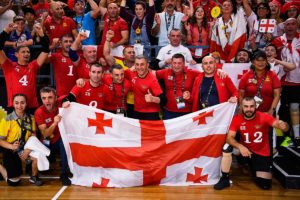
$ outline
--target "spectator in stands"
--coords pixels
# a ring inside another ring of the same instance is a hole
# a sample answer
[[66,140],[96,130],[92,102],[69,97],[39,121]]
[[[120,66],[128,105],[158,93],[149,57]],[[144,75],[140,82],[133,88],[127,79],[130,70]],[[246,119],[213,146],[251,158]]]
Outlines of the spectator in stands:
[[251,97],[255,98],[257,107],[258,106],[257,110],[262,112],[266,112],[271,115],[275,114],[274,113],[280,98],[281,85],[279,80],[277,76],[274,72],[270,70],[271,67],[267,60],[267,56],[265,52],[259,50],[253,54],[253,56],[251,60],[252,64],[250,68],[251,70],[244,74],[241,79],[239,85],[239,93],[241,98],[246,97]]
[[7,25],[12,22],[16,14],[15,13],[12,9],[13,4],[13,0],[2,0],[0,3],[0,32],[2,32]]
[[193,7],[195,8],[199,6],[201,6],[203,9],[207,18],[208,22],[213,21],[213,19],[211,15],[211,11],[217,4],[216,2],[209,0],[197,0],[193,2]]
[[149,70],[149,65],[146,57],[140,55],[135,57],[135,63],[134,67],[127,71],[127,77],[131,82],[134,95],[134,114],[136,119],[145,120],[159,120],[159,112],[160,108],[159,104],[164,104],[165,100],[163,93],[159,84],[156,78]]
[[[146,10],[146,4],[142,1],[137,1],[135,4],[135,15],[132,14],[127,11],[125,7],[126,3],[126,0],[122,0],[121,4],[120,15],[123,19],[129,22],[130,28],[129,44],[132,45],[136,44],[140,44],[144,46],[147,46],[151,45],[150,43],[151,29],[153,24],[155,13],[154,0],[150,0],[149,3],[149,8],[150,9]],[[150,58],[150,50],[152,49],[145,49],[145,47],[144,48],[144,55]]]
[[282,5],[281,4],[278,0],[273,0],[269,2],[270,12],[271,14],[270,19],[274,19],[276,20],[277,28],[277,35],[280,36],[283,34],[283,29],[284,27],[282,21],[283,23],[283,21],[280,16],[281,10]]
[[30,47],[33,43],[32,37],[30,32],[25,30],[25,20],[23,16],[15,16],[13,20],[15,28],[10,34],[9,38],[8,39],[5,43],[6,50],[5,51],[7,56],[11,61],[16,62],[17,60],[16,55],[15,57],[16,48],[19,46],[23,46]]
[[119,16],[119,6],[115,3],[109,3],[107,9],[103,7],[99,4],[101,11],[101,15],[103,16],[104,24],[103,30],[101,43],[102,45],[104,44],[106,40],[105,36],[106,36],[107,31],[111,30],[114,32],[114,36],[111,40],[110,44],[111,48],[116,48],[127,43],[129,34],[127,22]]
[[[285,115],[287,114],[286,110],[290,109],[290,114],[291,124],[293,129],[296,146],[300,146],[299,125],[299,110],[300,100],[299,101],[300,92],[300,35],[297,31],[297,22],[295,18],[288,18],[284,23],[285,29],[284,27],[285,32],[284,35],[274,39],[272,43],[276,46],[279,51],[278,54],[283,61],[290,62],[294,63],[296,67],[295,69],[286,69],[286,73],[287,73],[285,78],[283,77],[282,83],[283,87],[281,95],[281,105],[279,113],[282,118],[287,119],[290,117]],[[288,108],[284,105],[289,105],[289,108]]]
[[68,164],[67,157],[60,133],[58,128],[58,124],[60,121],[61,117],[58,113],[58,109],[60,102],[58,101],[55,89],[49,87],[45,87],[40,90],[40,94],[43,105],[41,106],[35,111],[34,118],[42,135],[42,140],[45,145],[50,148],[51,152],[50,157],[55,157],[55,153],[59,153],[61,161],[61,168],[60,177],[63,185],[71,185],[71,182],[68,176],[69,169]]
[[[288,124],[278,119],[271,117],[273,116],[256,110],[256,103],[253,98],[245,97],[241,102],[241,107],[242,113],[235,116],[232,121],[228,131],[226,141],[228,143],[223,146],[223,155],[221,165],[221,169],[222,175],[218,183],[214,185],[214,189],[220,190],[230,186],[229,172],[232,161],[232,154],[233,148],[237,149],[240,154],[247,159],[250,167],[255,176],[255,181],[259,188],[266,190],[271,188],[272,180],[272,176],[271,171],[272,163],[270,155],[269,128],[272,127],[277,128],[283,131],[288,131]],[[240,141],[236,141],[236,134],[238,133],[240,137]]]
[[35,15],[36,17],[34,10],[29,6],[25,7],[24,6],[23,10],[25,22],[25,31],[27,31],[31,33],[33,31],[33,27],[35,23]]
[[83,45],[96,45],[96,41],[95,26],[96,20],[100,14],[100,10],[98,6],[94,0],[87,0],[92,10],[86,13],[85,12],[85,7],[86,5],[85,0],[76,0],[75,3],[74,7],[75,15],[77,15],[73,18],[76,23],[78,32],[83,31],[83,32],[87,31],[89,32],[89,36],[84,40],[82,42]]
[[32,174],[29,180],[32,184],[33,183],[38,186],[42,185],[42,181],[40,180],[38,176],[37,159],[30,156],[31,150],[24,147],[29,138],[34,136],[36,131],[36,127],[34,119],[26,110],[27,106],[27,97],[23,94],[13,94],[15,95],[11,98],[14,110],[7,117],[2,119],[0,123],[0,145],[3,149],[3,163],[6,170],[7,177],[7,181],[8,185],[13,186],[19,185],[20,181],[20,177],[22,174],[22,161],[26,162],[28,165],[32,164]]
[[170,68],[156,71],[156,76],[158,80],[163,80],[165,87],[165,93],[167,101],[166,105],[164,106],[163,117],[164,120],[175,118],[187,114],[191,112],[191,104],[189,101],[192,90],[193,84],[195,79],[200,72],[191,70],[188,70],[185,66],[185,59],[183,55],[179,53],[177,53],[172,56],[171,66]]
[[202,109],[221,103],[228,101],[233,103],[237,103],[238,92],[231,79],[227,76],[221,79],[219,75],[217,74],[216,63],[215,59],[211,56],[207,56],[203,58],[202,63],[203,73],[200,73],[196,79],[195,79],[193,87],[191,96],[192,106],[192,112]]
[[[127,70],[133,67],[134,67],[135,59],[135,54],[134,49],[132,46],[128,46],[124,48],[123,53],[123,60],[122,60],[118,58],[115,58],[109,54],[111,49],[109,43],[114,34],[113,31],[108,31],[106,35],[106,41],[104,44],[103,54],[105,59],[109,66],[114,66],[112,65],[117,64],[121,65],[124,70]],[[134,108],[133,103],[134,105],[134,98],[133,93],[134,92],[130,91],[127,96],[127,104],[126,106],[127,110],[126,115],[127,113],[127,117],[134,118]]]
[[50,45],[54,42],[58,42],[60,37],[66,34],[72,34],[75,39],[77,35],[78,34],[75,22],[71,18],[64,16],[64,11],[61,4],[58,2],[52,2],[50,6],[50,10],[51,16],[46,19],[43,24],[48,35],[50,39]]
[[28,100],[28,104],[27,107],[33,109],[38,107],[38,103],[36,95],[36,79],[39,68],[43,65],[48,56],[49,51],[49,41],[48,37],[44,33],[42,27],[38,25],[34,26],[35,30],[40,37],[42,46],[41,49],[42,51],[37,58],[37,59],[30,62],[30,52],[28,47],[24,46],[18,46],[16,51],[17,63],[13,62],[9,59],[8,59],[3,51],[4,44],[7,39],[9,35],[14,29],[14,24],[9,24],[5,29],[0,35],[0,65],[3,71],[6,83],[8,98],[8,107],[13,107],[12,100],[13,96],[18,93],[22,93],[25,94]]
[[181,41],[182,37],[181,31],[178,29],[174,29],[170,32],[169,36],[170,44],[160,49],[159,54],[158,52],[157,58],[159,62],[159,64],[158,64],[160,68],[169,68],[171,64],[173,55],[178,53],[182,54],[185,58],[186,63],[185,65],[189,64],[193,65],[197,63],[193,60],[191,53],[188,48],[181,45]]
[[165,11],[161,13],[157,14],[156,14],[154,23],[152,29],[151,34],[156,37],[158,37],[158,45],[160,46],[164,46],[169,44],[169,37],[170,32],[174,29],[182,30],[182,22],[184,15],[183,13],[175,11],[175,5],[176,1],[174,0],[165,0]]
[[190,20],[189,19],[189,23],[185,23],[185,27],[187,34],[187,43],[188,45],[199,46],[208,46],[208,47],[204,48],[200,47],[201,48],[194,48],[190,49],[193,57],[196,61],[200,63],[201,58],[209,53],[209,47],[210,29],[209,24],[208,25],[206,14],[205,15],[204,10],[201,6],[197,6],[199,7],[196,7]]
[[262,48],[275,37],[278,36],[277,29],[277,25],[275,25],[274,31],[273,33],[269,33],[267,32],[263,33],[259,32],[259,28],[260,22],[263,19],[270,19],[271,15],[271,11],[268,3],[260,3],[256,6],[256,10],[254,12],[252,9],[248,1],[249,0],[243,0],[243,2],[245,13],[247,17],[247,21],[249,29],[249,35],[253,37],[254,37],[256,45],[259,47],[257,48]]
[[111,74],[106,74],[103,79],[104,85],[103,93],[105,94],[104,99],[104,104],[103,108],[108,111],[113,113],[122,115],[123,116],[127,116],[127,113],[126,100],[128,92],[131,91],[131,84],[128,80],[124,78],[124,70],[122,66],[118,64],[115,64],[111,66]]
[[54,70],[54,76],[56,85],[57,95],[59,97],[63,96],[68,94],[76,83],[77,78],[78,80],[77,68],[75,67],[74,66],[72,61],[69,56],[69,51],[74,39],[72,35],[68,34],[64,35],[60,38],[60,42],[61,50],[62,51],[53,53],[52,54],[48,56],[48,58],[47,62],[51,63]]
[[212,33],[210,47],[210,52],[218,51],[220,53],[222,62],[232,62],[239,48],[244,48],[246,40],[246,24],[244,16],[240,10],[238,13],[235,1],[231,0],[225,0],[222,5],[222,16],[218,18],[215,24],[212,29]]
[[249,63],[250,61],[251,54],[247,49],[243,48],[241,49],[239,49],[237,53],[235,58],[234,63]]
[[284,17],[284,20],[287,20],[289,18],[297,18],[299,16],[300,12],[300,7],[299,2],[290,1],[290,2],[285,3],[282,8],[282,12]]
[[50,5],[47,0],[38,0],[37,4],[33,5],[33,7],[32,7],[36,14],[36,15],[38,18],[42,16],[43,13],[49,13],[50,11]]
[[96,62],[97,58],[97,47],[92,45],[88,45],[83,48],[83,57],[80,57],[77,52],[77,51],[81,45],[81,42],[87,38],[87,37],[86,33],[82,32],[80,32],[77,36],[75,40],[71,46],[69,50],[69,56],[73,63],[73,64],[77,69],[78,78],[89,79],[90,69],[91,65]]
[[64,98],[63,101],[62,107],[66,108],[70,106],[70,102],[76,102],[93,107],[100,109],[103,109],[103,82],[102,84],[103,69],[101,65],[97,63],[95,63],[90,66],[89,73],[90,79],[85,81],[85,82],[82,88],[82,86],[75,85],[70,92],[67,97]]

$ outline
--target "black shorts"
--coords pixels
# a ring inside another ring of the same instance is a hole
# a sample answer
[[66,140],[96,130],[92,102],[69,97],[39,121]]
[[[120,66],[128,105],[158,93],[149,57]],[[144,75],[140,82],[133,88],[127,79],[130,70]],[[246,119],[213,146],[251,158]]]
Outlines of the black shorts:
[[300,103],[300,86],[284,86],[282,87],[281,98],[286,101],[283,102],[287,103]]
[[252,170],[256,172],[258,171],[267,172],[271,172],[272,167],[272,163],[271,158],[270,156],[263,156],[256,154],[252,153],[251,158],[249,158],[249,163]]
[[4,149],[3,152],[3,164],[6,169],[7,173],[7,177],[10,178],[15,178],[21,176],[22,172],[22,162],[19,156],[16,152],[12,152],[14,151],[8,149]]

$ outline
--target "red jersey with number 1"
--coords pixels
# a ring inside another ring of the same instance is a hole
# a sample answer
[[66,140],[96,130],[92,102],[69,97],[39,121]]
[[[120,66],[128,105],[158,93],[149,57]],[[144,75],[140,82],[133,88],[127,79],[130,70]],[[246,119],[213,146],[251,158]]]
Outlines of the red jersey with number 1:
[[264,156],[270,156],[269,132],[269,130],[270,126],[271,127],[275,120],[271,115],[262,112],[256,111],[255,118],[251,120],[246,120],[243,116],[243,114],[236,115],[233,119],[230,126],[229,130],[236,132],[240,132],[239,133],[241,137],[239,142],[244,145],[246,147],[252,152],[259,155]]
[[71,91],[71,92],[76,98],[76,102],[79,103],[100,109],[104,108],[103,107],[103,84],[102,84],[97,87],[92,87],[89,81],[86,81],[84,86],[81,88],[76,85],[75,85]]
[[40,66],[38,64],[36,60],[35,60],[31,62],[27,65],[20,65],[7,59],[3,64],[2,67],[6,83],[7,92],[8,100],[8,107],[12,107],[13,106],[12,101],[13,96],[18,93],[22,93],[22,94],[26,95],[27,98],[28,108],[35,108],[39,106],[37,99],[36,92],[36,83],[37,73]]
[[61,53],[54,53],[50,55],[50,60],[54,69],[54,73],[56,85],[57,94],[59,97],[63,95],[67,95],[71,90],[76,83],[77,78],[78,80],[77,70],[78,69],[74,68],[73,63],[70,58],[65,56]]

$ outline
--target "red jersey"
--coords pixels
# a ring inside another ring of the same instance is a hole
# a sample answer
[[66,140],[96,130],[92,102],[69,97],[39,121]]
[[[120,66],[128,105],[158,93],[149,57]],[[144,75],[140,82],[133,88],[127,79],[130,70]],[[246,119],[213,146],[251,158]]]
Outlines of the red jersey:
[[[185,108],[181,109],[177,108],[176,98],[178,97],[182,97],[184,91],[189,91],[191,94],[193,85],[195,79],[199,74],[201,72],[190,70],[189,71],[186,67],[183,73],[176,75],[172,72],[172,69],[165,69],[157,71],[156,72],[157,79],[162,79],[164,80],[166,93],[167,103],[164,108],[169,111],[174,112],[191,112],[191,107],[192,107],[190,102],[185,101]],[[174,85],[174,81],[175,83],[175,88]]]
[[248,148],[251,151],[256,154],[263,156],[270,156],[269,133],[269,129],[272,125],[276,119],[272,117],[272,116],[262,112],[256,111],[255,118],[250,120],[246,120],[243,116],[243,114],[236,115],[233,119],[229,128],[229,130],[239,133],[241,137],[240,140],[241,144]]
[[67,95],[71,90],[76,83],[77,78],[78,80],[77,70],[74,68],[73,63],[70,58],[65,56],[61,53],[52,53],[50,57],[50,62],[51,62],[54,69],[54,73],[56,85],[57,94],[58,96]]
[[[263,100],[263,103],[258,107],[258,111],[266,112],[269,110],[273,100],[273,90],[281,87],[281,85],[280,81],[277,76],[274,72],[269,70],[266,74],[260,93]],[[262,81],[264,76],[259,77],[258,76],[257,81],[252,81],[255,80],[255,75],[253,71],[254,70],[250,70],[242,76],[242,77],[239,84],[239,89],[244,90],[245,90],[245,95],[243,96],[253,97],[257,95],[257,90],[259,87]]]
[[90,81],[86,81],[84,86],[81,88],[76,85],[72,88],[71,92],[76,98],[76,102],[93,107],[95,107],[99,109],[102,109],[103,107],[103,84],[101,84],[97,87],[95,87],[91,86]]
[[[204,11],[204,14],[205,12],[208,20],[208,21],[212,21],[213,19],[211,15],[211,10],[217,5],[214,1],[208,0],[207,4],[202,6]],[[193,5],[194,9],[198,6],[201,6],[201,0],[195,0],[197,1],[193,1]]]
[[111,75],[105,75],[103,79],[104,85],[103,93],[105,94],[104,99],[104,109],[107,110],[112,111],[116,111],[118,107],[119,108],[122,108],[126,110],[126,101],[128,92],[131,90],[131,86],[130,82],[126,79],[125,78],[123,84],[113,84],[113,81]]
[[77,66],[77,73],[79,78],[88,79],[89,79],[89,74],[90,66],[87,62],[85,58],[82,57],[81,56]]
[[144,78],[140,78],[138,77],[136,72],[131,72],[130,70],[126,70],[126,75],[130,75],[131,84],[134,96],[134,111],[148,113],[155,112],[159,112],[160,108],[159,104],[153,103],[147,103],[145,100],[145,95],[148,94],[148,90],[150,91],[153,96],[158,96],[162,94],[163,93],[161,88],[157,80],[151,72],[147,72],[149,73]]
[[115,21],[114,22],[109,19],[108,20],[107,13],[104,17],[104,24],[102,36],[101,45],[102,45],[105,43],[106,39],[106,34],[108,30],[110,30],[114,31],[114,36],[111,40],[111,42],[115,43],[119,42],[122,38],[121,32],[124,31],[128,30],[128,25],[126,21],[120,17]]
[[63,17],[60,23],[58,23],[55,21],[54,21],[52,17],[46,19],[45,23],[44,21],[44,26],[48,34],[50,39],[50,42],[51,44],[54,38],[59,38],[64,35],[67,34],[71,34],[72,36],[72,31],[77,29],[76,25],[73,19],[69,18],[70,17],[63,16]]
[[6,83],[7,92],[8,100],[8,107],[12,107],[13,105],[13,96],[18,93],[23,93],[27,98],[28,108],[35,108],[39,106],[37,99],[36,92],[36,81],[38,69],[40,68],[36,60],[35,60],[31,62],[27,65],[20,65],[7,59],[3,64],[2,67]]
[[34,10],[37,17],[37,18],[41,17],[41,16],[44,12],[48,12],[49,14],[50,8],[50,4],[47,2],[43,2],[45,3],[40,4],[42,3],[37,3],[37,4],[32,6],[33,10]]
[[[46,124],[47,129],[48,128],[52,125],[54,121],[54,117],[58,114],[58,106],[53,112],[49,112],[44,105],[41,105],[35,112],[34,117],[36,122],[38,126],[41,125]],[[60,133],[58,127],[57,125],[53,133],[54,135],[54,137],[50,139],[50,143],[52,144],[58,141],[60,137]]]

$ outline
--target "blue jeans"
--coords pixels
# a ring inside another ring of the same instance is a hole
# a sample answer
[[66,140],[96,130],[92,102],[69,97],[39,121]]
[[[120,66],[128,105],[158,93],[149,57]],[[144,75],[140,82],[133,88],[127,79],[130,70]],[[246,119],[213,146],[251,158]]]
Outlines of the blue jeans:
[[70,171],[69,170],[68,162],[66,153],[61,137],[58,141],[52,144],[50,144],[50,150],[52,155],[49,156],[55,156],[53,155],[57,152],[60,154],[61,158],[61,174],[66,174]]

